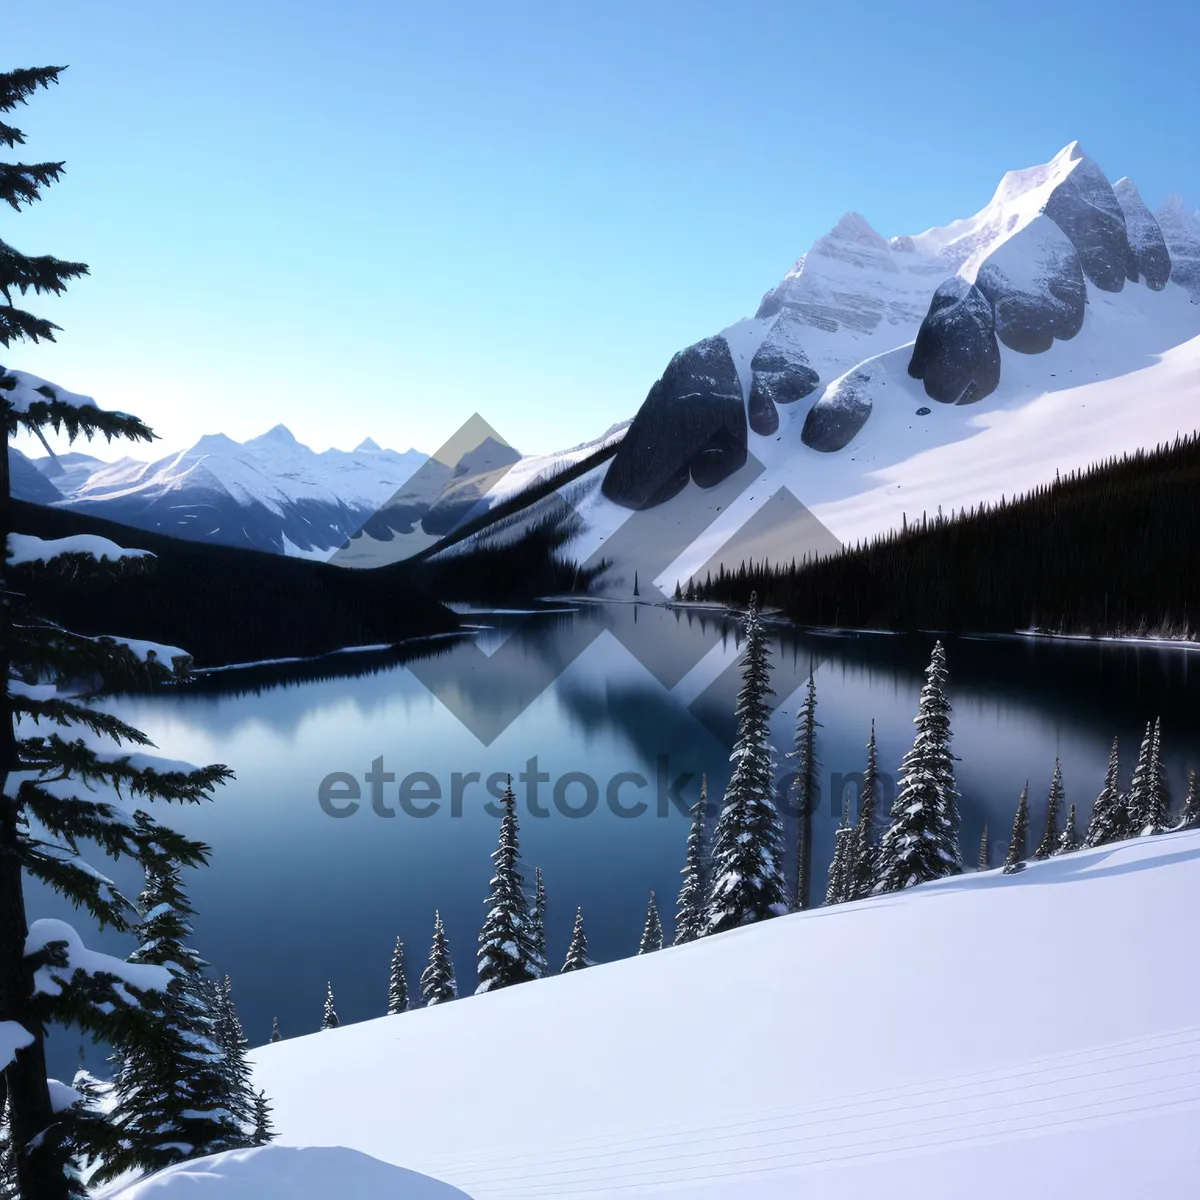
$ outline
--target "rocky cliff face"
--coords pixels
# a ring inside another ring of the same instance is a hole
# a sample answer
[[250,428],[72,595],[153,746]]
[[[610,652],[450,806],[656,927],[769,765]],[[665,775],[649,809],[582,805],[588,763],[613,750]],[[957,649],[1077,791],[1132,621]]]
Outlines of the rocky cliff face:
[[1132,181],[1126,177],[1118,180],[1113,189],[1125,217],[1129,248],[1126,267],[1126,279],[1131,282],[1144,281],[1152,290],[1161,291],[1170,279],[1172,267],[1171,257],[1158,222],[1145,204]]
[[1171,280],[1188,291],[1193,301],[1200,303],[1200,213],[1188,210],[1181,197],[1176,195],[1169,198],[1157,214],[1156,218],[1171,260]]

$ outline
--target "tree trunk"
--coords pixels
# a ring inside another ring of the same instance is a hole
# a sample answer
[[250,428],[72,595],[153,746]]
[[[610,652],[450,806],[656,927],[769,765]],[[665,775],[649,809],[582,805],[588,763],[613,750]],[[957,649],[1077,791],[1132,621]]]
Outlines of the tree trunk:
[[44,1149],[26,1153],[28,1143],[52,1125],[54,1118],[47,1084],[43,1037],[28,1015],[32,981],[25,967],[24,950],[28,929],[18,848],[18,803],[2,795],[9,774],[17,766],[14,718],[7,685],[12,654],[13,620],[5,579],[6,550],[11,519],[9,465],[8,403],[0,398],[0,686],[0,914],[0,1020],[15,1020],[35,1036],[32,1045],[18,1052],[4,1073],[19,1194],[22,1200],[65,1200],[69,1193],[59,1161]]

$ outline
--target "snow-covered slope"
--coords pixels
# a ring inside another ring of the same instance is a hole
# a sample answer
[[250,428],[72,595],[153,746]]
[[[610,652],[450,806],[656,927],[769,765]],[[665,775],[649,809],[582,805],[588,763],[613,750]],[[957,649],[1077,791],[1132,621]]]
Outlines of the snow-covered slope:
[[1021,875],[971,874],[871,900],[798,914],[645,956],[271,1045],[255,1050],[255,1082],[269,1093],[284,1146],[338,1144],[446,1181],[476,1199],[666,1195],[711,1200],[807,1196],[813,1200],[1056,1198],[1193,1197],[1200,1174],[1200,975],[1183,920],[1200,894],[1200,832],[1149,838],[1033,863]]

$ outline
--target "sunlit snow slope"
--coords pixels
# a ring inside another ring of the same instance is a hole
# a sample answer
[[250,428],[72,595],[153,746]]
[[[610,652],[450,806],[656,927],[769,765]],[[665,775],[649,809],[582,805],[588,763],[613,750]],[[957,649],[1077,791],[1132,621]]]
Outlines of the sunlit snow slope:
[[795,915],[653,954],[268,1046],[255,1051],[255,1082],[269,1093],[285,1145],[343,1145],[438,1178],[482,1198],[666,1195],[714,1200],[736,1197],[823,1200],[1009,1200],[1013,1197],[1194,1198],[1200,1178],[1200,971],[1189,931],[1200,896],[1200,833],[1149,838],[1032,864],[1021,875],[973,874],[867,901]]

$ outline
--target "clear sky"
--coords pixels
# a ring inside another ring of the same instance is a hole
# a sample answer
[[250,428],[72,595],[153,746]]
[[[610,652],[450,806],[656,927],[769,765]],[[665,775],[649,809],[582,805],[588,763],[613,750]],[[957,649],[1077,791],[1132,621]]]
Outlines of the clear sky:
[[1128,173],[1153,208],[1172,190],[1200,203],[1200,3],[1178,0],[1139,5],[1053,0],[857,3],[852,0],[648,0],[415,3],[395,0],[5,0],[0,20],[3,67],[69,63],[60,86],[8,117],[27,132],[26,158],[67,160],[66,178],[25,214],[0,213],[0,237],[24,251],[87,261],[93,271],[64,298],[32,305],[65,328],[57,345],[15,346],[0,359],[145,417],[173,450],[216,430],[242,440],[282,421],[313,448],[351,447],[368,434],[386,446],[432,450],[475,410],[525,452],[574,445],[633,413],[674,351],[741,318],[843,211],[857,209],[884,235],[919,231],[982,208],[1005,170],[1045,161],[1076,138],[1113,179]]

